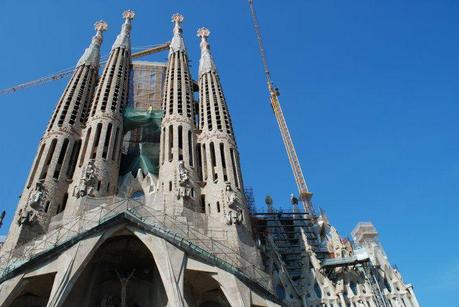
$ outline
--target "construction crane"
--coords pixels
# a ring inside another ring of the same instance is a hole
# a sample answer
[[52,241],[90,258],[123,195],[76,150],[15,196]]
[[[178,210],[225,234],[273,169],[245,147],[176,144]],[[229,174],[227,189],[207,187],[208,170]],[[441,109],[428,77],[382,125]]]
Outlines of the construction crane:
[[295,150],[292,139],[289,132],[285,118],[283,114],[279,99],[279,91],[272,83],[266,55],[259,25],[254,7],[253,0],[248,0],[250,8],[252,20],[256,35],[266,77],[270,98],[270,102],[277,121],[288,157],[299,192],[299,197],[303,205],[304,212],[308,214],[314,214],[313,208],[311,202],[312,193],[310,193],[303,174],[296,151]]
[[[16,91],[31,87],[37,85],[43,84],[52,81],[59,80],[66,77],[71,75],[75,70],[75,68],[70,68],[58,72],[52,75],[44,77],[38,79],[0,90],[0,96],[3,95],[16,92]],[[142,57],[149,55],[169,49],[170,42],[166,42],[166,43],[158,45],[136,52],[131,55],[131,58],[134,59]],[[100,62],[102,64],[106,63],[106,59]]]

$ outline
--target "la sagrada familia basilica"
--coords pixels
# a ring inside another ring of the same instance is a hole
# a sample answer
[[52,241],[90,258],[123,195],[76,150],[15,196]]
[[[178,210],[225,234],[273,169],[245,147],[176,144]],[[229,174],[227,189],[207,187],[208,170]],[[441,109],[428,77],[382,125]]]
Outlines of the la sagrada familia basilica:
[[293,196],[291,211],[274,210],[272,198],[267,197],[265,213],[254,210],[249,192],[244,185],[236,139],[220,76],[211,53],[208,28],[200,28],[197,33],[200,41],[201,55],[196,78],[191,74],[180,13],[173,15],[173,37],[166,47],[169,53],[167,62],[132,61],[140,56],[131,51],[131,35],[135,13],[129,10],[123,13],[124,22],[106,61],[101,66],[100,51],[107,25],[103,20],[95,24],[96,33],[76,65],[51,117],[41,140],[6,239],[0,250],[0,305],[17,307],[36,306],[95,306],[99,307],[126,306],[364,306],[418,306],[412,285],[405,283],[397,269],[391,265],[378,239],[378,234],[371,223],[359,223],[354,230],[352,240],[342,239],[324,214],[302,212]]

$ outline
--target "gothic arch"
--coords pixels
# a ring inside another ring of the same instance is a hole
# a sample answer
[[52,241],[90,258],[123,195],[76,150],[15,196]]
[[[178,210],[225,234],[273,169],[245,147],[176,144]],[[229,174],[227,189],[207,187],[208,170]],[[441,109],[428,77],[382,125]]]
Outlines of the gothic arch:
[[19,290],[10,303],[6,302],[5,306],[23,307],[43,307],[47,306],[55,275],[55,272],[50,274],[45,274],[22,279],[17,287]]
[[92,307],[120,306],[123,296],[127,306],[166,306],[168,301],[166,293],[153,256],[146,246],[135,236],[126,231],[119,235],[109,239],[100,246],[79,277],[65,301],[63,305],[67,307],[88,306]]
[[207,272],[191,270],[186,270],[184,280],[184,291],[185,297],[189,306],[198,307],[229,307],[231,306],[229,302],[221,288],[220,284],[212,277],[211,273]]

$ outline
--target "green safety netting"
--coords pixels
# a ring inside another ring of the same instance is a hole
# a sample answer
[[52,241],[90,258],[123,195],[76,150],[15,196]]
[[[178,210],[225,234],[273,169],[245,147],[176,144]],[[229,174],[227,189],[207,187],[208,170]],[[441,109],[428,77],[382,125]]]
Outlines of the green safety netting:
[[152,132],[159,132],[160,127],[163,114],[163,111],[153,110],[139,110],[132,108],[126,108],[123,115],[124,117],[124,128],[125,132],[129,131],[133,129],[142,127],[143,128],[148,128],[152,130]]
[[158,174],[159,165],[158,161],[159,157],[159,144],[160,128],[163,112],[155,110],[139,110],[132,108],[127,108],[124,112],[124,129],[125,133],[132,132],[128,139],[128,148],[127,152],[123,157],[121,165],[121,174],[126,174],[131,171],[135,176],[139,167],[145,173]]

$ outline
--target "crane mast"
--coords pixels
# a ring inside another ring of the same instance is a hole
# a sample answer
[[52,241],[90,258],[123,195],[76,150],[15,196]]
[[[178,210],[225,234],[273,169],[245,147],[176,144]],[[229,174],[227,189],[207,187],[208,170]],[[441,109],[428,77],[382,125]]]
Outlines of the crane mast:
[[279,93],[278,89],[274,87],[271,78],[264,47],[260,29],[256,14],[254,7],[253,0],[248,0],[250,8],[252,20],[255,31],[267,81],[267,84],[270,96],[270,102],[278,124],[283,142],[285,147],[299,193],[300,199],[303,205],[304,213],[313,214],[313,209],[311,202],[312,193],[310,193],[303,174],[293,143],[285,118],[283,114],[279,99]]

